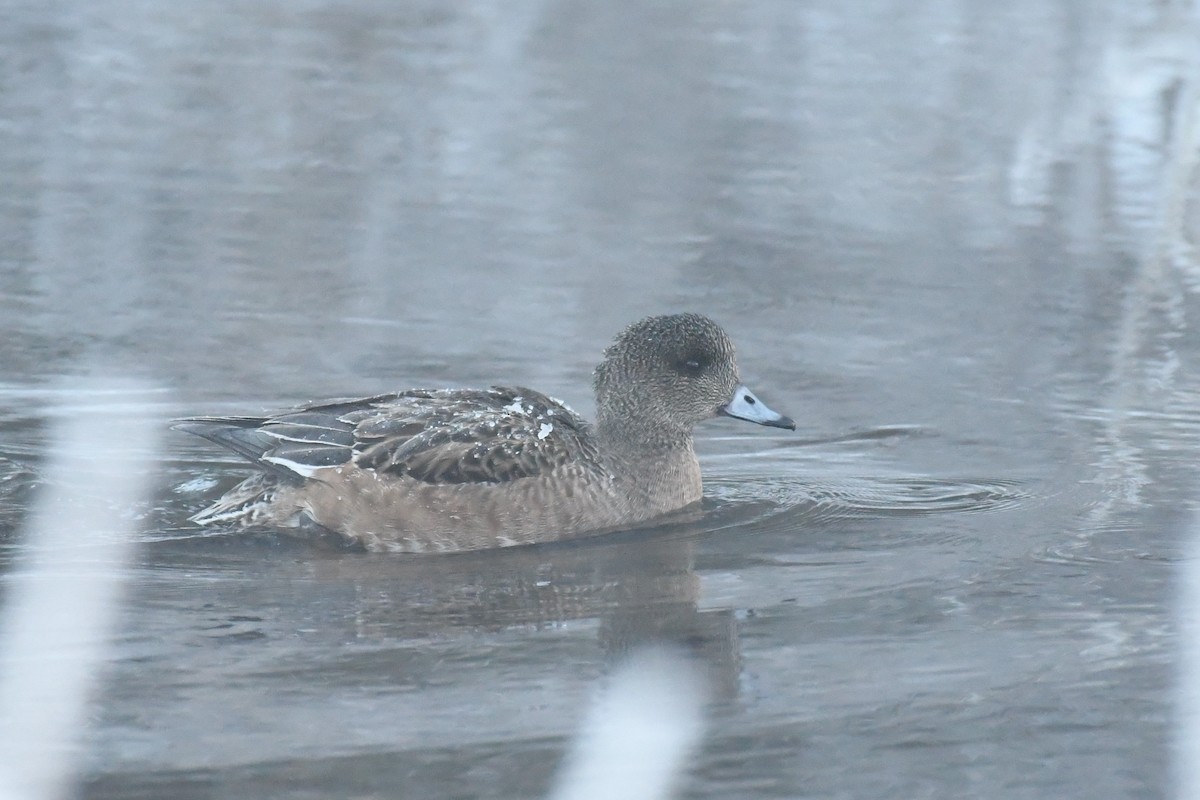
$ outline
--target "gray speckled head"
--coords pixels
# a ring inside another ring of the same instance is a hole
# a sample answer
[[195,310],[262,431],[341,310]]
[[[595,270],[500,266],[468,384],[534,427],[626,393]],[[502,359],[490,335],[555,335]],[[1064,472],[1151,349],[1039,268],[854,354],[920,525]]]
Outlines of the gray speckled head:
[[[694,312],[646,318],[627,327],[604,352],[604,359],[595,371],[595,387],[600,427],[643,432],[652,429],[676,438],[689,435],[692,426],[722,413],[766,425],[791,426],[791,421],[769,410],[741,385],[733,345],[726,333],[712,320]],[[742,412],[748,399],[758,413],[755,417]]]

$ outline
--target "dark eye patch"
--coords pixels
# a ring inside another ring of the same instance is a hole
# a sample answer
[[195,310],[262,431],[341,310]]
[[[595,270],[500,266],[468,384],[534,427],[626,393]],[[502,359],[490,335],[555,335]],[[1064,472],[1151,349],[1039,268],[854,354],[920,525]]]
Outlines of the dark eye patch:
[[685,355],[673,365],[676,371],[681,374],[694,377],[699,375],[711,366],[712,361],[710,357],[697,353]]

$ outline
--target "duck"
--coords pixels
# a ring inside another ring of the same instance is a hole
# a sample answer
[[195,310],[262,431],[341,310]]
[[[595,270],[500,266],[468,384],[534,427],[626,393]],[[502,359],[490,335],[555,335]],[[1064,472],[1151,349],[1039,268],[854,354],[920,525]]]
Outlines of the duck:
[[204,438],[250,461],[258,470],[189,520],[203,526],[332,534],[347,544],[378,552],[443,553],[535,544],[640,527],[697,503],[702,498],[702,476],[693,441],[694,425],[720,416],[795,431],[795,421],[769,408],[741,381],[731,337],[712,319],[694,312],[647,317],[626,327],[605,350],[593,377],[597,419],[590,424],[562,401],[520,386],[494,386],[488,389],[413,389],[361,398],[318,401],[264,416],[201,416],[175,420],[172,428]]

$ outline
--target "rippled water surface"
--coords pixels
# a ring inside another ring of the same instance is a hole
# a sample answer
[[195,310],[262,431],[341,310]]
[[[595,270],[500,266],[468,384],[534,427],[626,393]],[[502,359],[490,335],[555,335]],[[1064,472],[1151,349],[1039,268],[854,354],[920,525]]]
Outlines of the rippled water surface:
[[602,3],[270,2],[16,4],[0,12],[0,561],[5,576],[25,548],[20,526],[40,478],[51,407],[106,400],[74,397],[61,375],[133,374],[162,389],[151,398],[158,415],[255,412],[317,397],[371,394],[409,386],[525,384],[563,398],[590,416],[590,371],[616,330],[645,314],[696,309],[722,322],[737,343],[743,376],[765,402],[799,420],[796,434],[718,419],[697,430],[707,489],[703,512],[658,528],[552,546],[429,558],[344,552],[286,538],[198,532],[185,519],[245,472],[202,441],[166,433],[119,633],[85,739],[84,798],[540,797],[604,675],[641,642],[680,642],[709,675],[708,731],[682,785],[684,797],[1159,798],[1169,793],[1176,576],[1196,510],[1200,404],[1200,192],[1200,18],[1183,3],[792,2]]

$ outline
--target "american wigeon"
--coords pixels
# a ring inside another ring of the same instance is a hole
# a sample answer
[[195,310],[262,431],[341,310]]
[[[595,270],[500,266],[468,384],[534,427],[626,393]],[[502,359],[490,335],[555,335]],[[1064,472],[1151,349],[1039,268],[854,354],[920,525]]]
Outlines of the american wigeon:
[[693,449],[693,425],[719,415],[795,430],[794,421],[769,409],[740,381],[732,344],[725,332],[706,316],[687,313],[646,318],[621,331],[594,372],[597,422],[590,425],[560,401],[526,388],[412,390],[360,399],[319,402],[265,417],[201,417],[178,420],[173,427],[219,443],[253,462],[260,470],[191,519],[201,525],[224,524],[247,528],[313,529],[333,532],[375,551],[446,552],[536,543],[631,527],[700,500],[701,471]]

